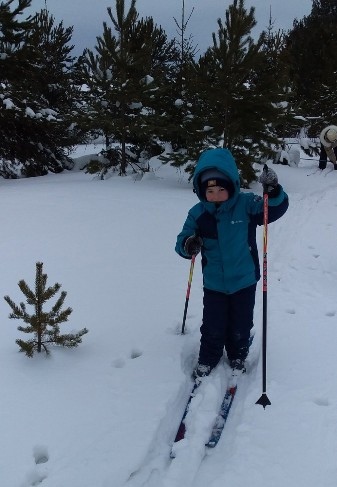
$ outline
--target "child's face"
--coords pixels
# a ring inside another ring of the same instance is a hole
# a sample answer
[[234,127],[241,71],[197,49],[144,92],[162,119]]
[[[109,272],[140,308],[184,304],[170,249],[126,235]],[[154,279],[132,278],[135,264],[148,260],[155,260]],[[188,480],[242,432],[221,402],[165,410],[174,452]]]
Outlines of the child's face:
[[220,203],[228,200],[229,196],[228,190],[220,186],[211,186],[213,187],[208,187],[206,190],[206,198],[208,202]]

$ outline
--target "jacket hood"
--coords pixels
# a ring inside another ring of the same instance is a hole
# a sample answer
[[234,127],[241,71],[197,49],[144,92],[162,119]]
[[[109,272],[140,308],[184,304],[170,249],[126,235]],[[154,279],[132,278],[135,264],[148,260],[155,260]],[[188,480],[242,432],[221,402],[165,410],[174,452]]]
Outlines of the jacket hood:
[[[320,134],[320,140],[324,147],[330,147],[335,144],[334,143],[336,138],[337,130],[337,126],[334,125],[330,125],[325,128],[324,128]],[[330,139],[329,134],[330,133],[334,136],[333,139]]]
[[203,171],[211,169],[216,169],[221,172],[232,181],[234,188],[234,194],[231,199],[235,199],[240,191],[240,179],[238,170],[234,159],[229,149],[217,148],[215,149],[209,149],[202,153],[197,163],[193,178],[193,187],[200,201],[206,201],[202,196],[200,181],[200,176]]

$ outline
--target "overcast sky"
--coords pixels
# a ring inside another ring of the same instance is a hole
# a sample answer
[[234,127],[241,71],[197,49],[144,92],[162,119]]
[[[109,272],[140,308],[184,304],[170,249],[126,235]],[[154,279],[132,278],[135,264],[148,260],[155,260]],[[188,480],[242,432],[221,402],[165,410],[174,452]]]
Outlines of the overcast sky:
[[[54,15],[58,22],[62,20],[65,27],[74,26],[73,42],[75,49],[73,53],[77,55],[81,54],[84,48],[93,49],[96,43],[96,37],[101,35],[103,30],[103,21],[110,22],[107,12],[107,7],[111,6],[114,13],[115,0],[32,0],[32,6],[31,10],[35,12],[46,6],[50,13]],[[201,55],[212,43],[212,32],[217,32],[217,18],[224,19],[224,13],[233,0],[185,0],[185,15],[188,16],[194,6],[194,10],[188,25],[188,34],[192,34],[194,43],[198,45]],[[257,21],[256,34],[258,34],[267,27],[270,14],[270,9],[275,28],[290,29],[295,18],[300,19],[311,12],[312,0],[246,0],[246,8],[255,6],[255,17]],[[137,0],[136,7],[140,17],[152,16],[156,24],[162,26],[170,40],[177,35],[177,29],[174,20],[174,16],[179,22],[181,18],[182,0]],[[129,8],[131,0],[125,0],[125,5]]]

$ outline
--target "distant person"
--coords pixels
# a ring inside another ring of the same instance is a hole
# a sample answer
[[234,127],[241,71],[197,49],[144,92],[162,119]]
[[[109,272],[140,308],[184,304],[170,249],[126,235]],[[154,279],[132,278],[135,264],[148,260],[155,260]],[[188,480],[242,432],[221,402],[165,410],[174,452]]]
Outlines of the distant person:
[[[253,326],[253,315],[255,303],[256,284],[260,277],[260,272],[256,233],[257,225],[263,225],[263,198],[252,192],[240,192],[240,177],[236,163],[229,149],[216,148],[204,151],[197,162],[193,179],[193,187],[200,201],[189,210],[187,218],[177,238],[175,251],[183,258],[189,259],[201,251],[204,294],[203,299],[203,316],[198,364],[193,375],[197,381],[208,374],[217,365],[223,354],[225,348],[230,365],[233,369],[245,371],[245,360],[249,351],[250,333]],[[267,187],[268,195],[268,216],[269,222],[277,221],[288,209],[288,197],[278,182],[278,177],[273,169],[265,168],[258,181]]]
[[327,161],[328,157],[333,164],[336,171],[337,169],[337,126],[331,125],[323,129],[320,135],[321,148],[320,155],[319,165],[319,169],[324,170],[327,165]]

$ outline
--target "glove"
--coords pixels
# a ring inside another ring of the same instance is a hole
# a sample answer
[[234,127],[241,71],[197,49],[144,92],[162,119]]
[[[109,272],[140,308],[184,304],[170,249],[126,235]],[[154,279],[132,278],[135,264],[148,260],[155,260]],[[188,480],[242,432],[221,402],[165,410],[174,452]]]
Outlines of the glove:
[[334,170],[337,170],[337,163],[335,164],[334,165]]
[[320,160],[319,163],[319,169],[323,170],[325,169],[327,165],[327,161],[325,160]]
[[203,242],[201,238],[195,235],[188,237],[185,242],[184,249],[187,254],[191,256],[196,255],[200,252]]
[[279,195],[280,189],[278,182],[278,178],[277,175],[274,170],[270,168],[265,164],[262,172],[258,179],[259,182],[261,183],[268,193],[269,197],[275,197]]

